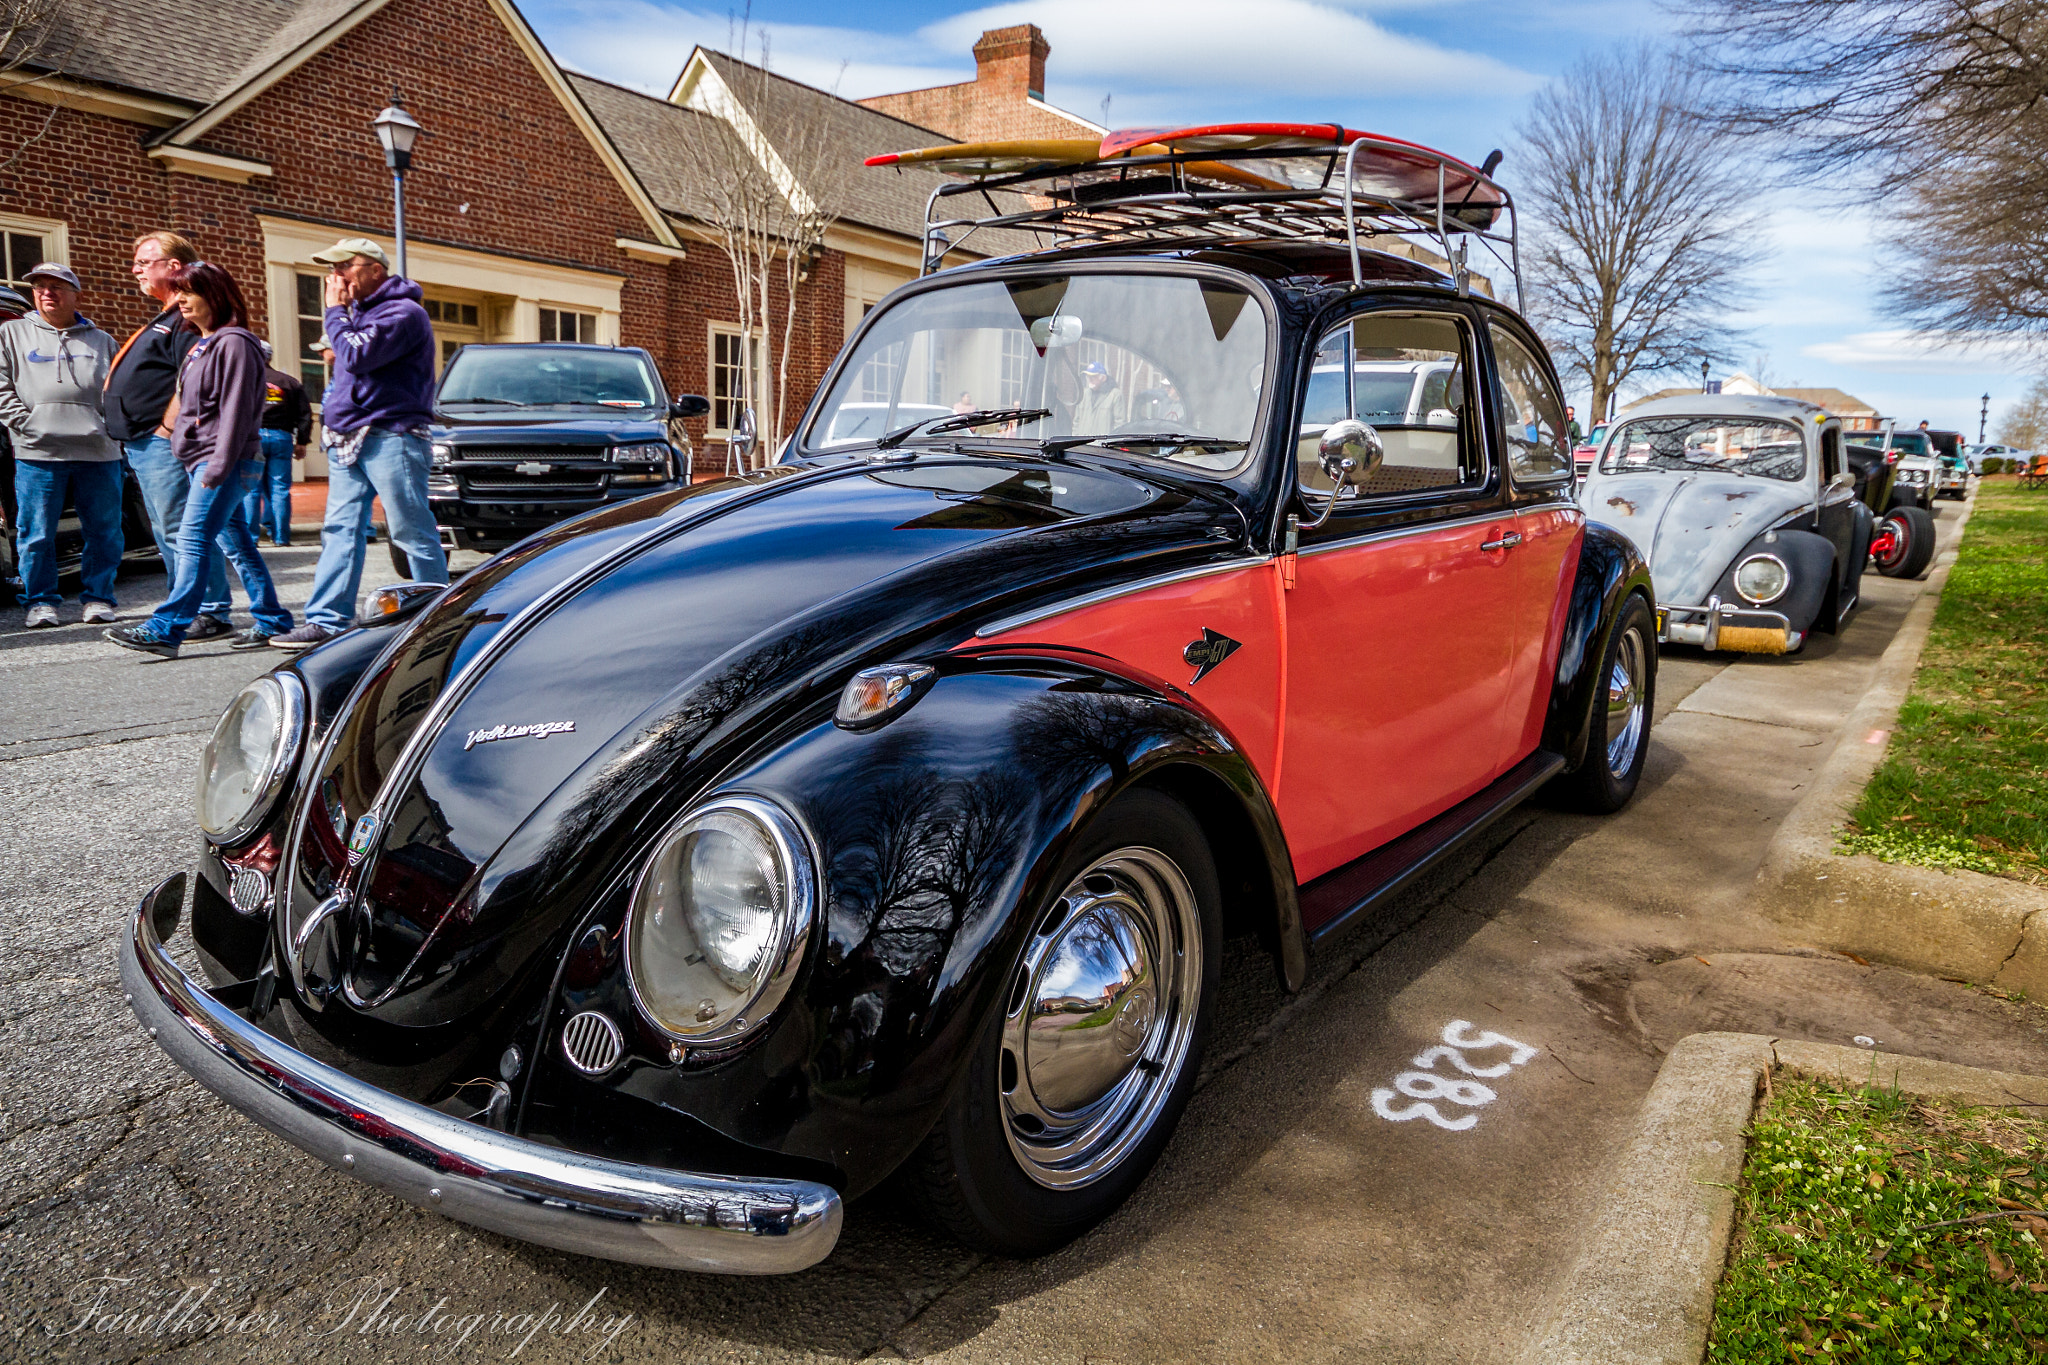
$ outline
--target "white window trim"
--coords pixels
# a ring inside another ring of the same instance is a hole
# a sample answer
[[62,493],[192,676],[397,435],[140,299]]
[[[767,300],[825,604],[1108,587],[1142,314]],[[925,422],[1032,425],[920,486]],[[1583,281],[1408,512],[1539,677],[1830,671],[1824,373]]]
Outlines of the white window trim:
[[61,220],[52,220],[0,212],[0,232],[12,231],[35,234],[46,238],[46,262],[70,265],[67,224]]
[[[706,393],[712,404],[711,414],[707,419],[707,438],[728,438],[731,434],[731,429],[715,425],[718,406],[716,376],[718,367],[716,337],[723,336],[739,339],[742,335],[741,324],[730,322],[708,322],[706,335],[707,381]],[[760,374],[759,338],[755,337],[756,373],[750,376],[753,382],[746,387],[749,394],[757,394],[766,375]]]
[[608,345],[617,345],[616,314],[582,304],[562,303],[543,298],[537,301],[535,314],[536,326],[536,339],[538,339],[538,309],[550,309],[558,313],[567,312],[593,318],[593,344]]

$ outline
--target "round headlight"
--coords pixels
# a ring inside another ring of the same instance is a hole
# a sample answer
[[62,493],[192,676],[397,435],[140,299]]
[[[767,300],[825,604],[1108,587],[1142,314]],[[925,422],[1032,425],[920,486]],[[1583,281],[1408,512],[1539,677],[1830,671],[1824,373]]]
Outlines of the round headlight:
[[274,807],[302,734],[305,708],[302,686],[292,674],[273,674],[258,678],[239,692],[220,718],[203,752],[196,794],[197,820],[204,832],[217,843],[231,843],[249,835]]
[[751,798],[729,796],[688,813],[659,841],[636,886],[627,926],[627,972],[634,996],[647,1017],[672,1037],[700,1046],[733,1041],[763,1023],[781,1002],[800,963],[812,920],[814,873],[808,843],[794,821],[777,806]]
[[1765,604],[1776,600],[1787,590],[1790,578],[1788,569],[1782,561],[1771,555],[1756,555],[1742,562],[1734,572],[1733,583],[1737,592],[1752,603]]

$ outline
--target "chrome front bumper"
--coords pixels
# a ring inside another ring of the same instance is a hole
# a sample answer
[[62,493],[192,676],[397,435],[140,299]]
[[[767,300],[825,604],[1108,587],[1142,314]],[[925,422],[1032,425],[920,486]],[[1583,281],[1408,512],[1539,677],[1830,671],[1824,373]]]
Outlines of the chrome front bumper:
[[120,948],[120,971],[127,999],[150,1034],[189,1074],[261,1125],[340,1170],[421,1207],[513,1238],[607,1260],[727,1274],[768,1274],[800,1271],[829,1255],[842,1228],[843,1206],[837,1191],[817,1182],[690,1173],[606,1160],[547,1146],[463,1120],[380,1090],[294,1049],[220,1003],[173,961],[164,948],[181,915],[185,877],[179,873],[160,884],[142,901]]
[[1658,641],[1696,645],[1710,651],[1722,648],[1721,631],[1724,626],[1735,625],[1782,632],[1784,648],[1796,648],[1803,637],[1791,629],[1788,617],[1779,612],[1724,603],[1716,596],[1710,596],[1706,604],[1694,606],[1659,603],[1656,609]]

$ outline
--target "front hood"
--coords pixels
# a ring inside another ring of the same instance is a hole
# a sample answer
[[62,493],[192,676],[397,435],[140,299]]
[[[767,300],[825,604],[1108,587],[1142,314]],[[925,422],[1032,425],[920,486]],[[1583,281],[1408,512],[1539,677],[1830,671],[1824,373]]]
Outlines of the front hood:
[[583,446],[602,447],[617,443],[666,441],[667,431],[665,420],[638,415],[577,414],[573,416],[524,414],[497,410],[486,412],[457,414],[438,410],[431,432],[433,439],[461,445],[528,445],[553,448]]
[[789,469],[639,500],[566,523],[480,570],[432,606],[366,677],[349,712],[338,720],[299,810],[291,902],[279,924],[287,944],[345,867],[344,836],[374,804],[382,822],[337,951],[352,1005],[387,1022],[415,1028],[453,1023],[486,1006],[530,966],[551,935],[620,875],[621,863],[695,792],[773,733],[823,721],[851,671],[880,661],[947,648],[993,617],[1054,594],[1243,552],[1237,512],[1215,495],[1067,465],[974,460]]
[[1595,476],[1580,496],[1589,518],[1627,535],[1645,557],[1660,604],[1701,606],[1733,558],[1748,542],[1813,502],[1805,483],[1704,471],[1696,473],[1629,473]]

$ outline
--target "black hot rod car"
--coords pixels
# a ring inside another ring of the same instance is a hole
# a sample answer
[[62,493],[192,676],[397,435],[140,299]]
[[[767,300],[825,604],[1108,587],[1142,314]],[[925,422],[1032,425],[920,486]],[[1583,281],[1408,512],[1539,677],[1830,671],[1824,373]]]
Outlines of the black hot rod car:
[[[233,1106],[328,1163],[423,1207],[519,1238],[615,1260],[734,1273],[799,1270],[831,1251],[847,1200],[896,1173],[940,1226],[986,1249],[1029,1255],[1074,1237],[1124,1200],[1162,1150],[1195,1084],[1226,937],[1256,938],[1292,989],[1314,949],[1541,787],[1597,812],[1629,801],[1644,764],[1656,669],[1650,578],[1634,548],[1578,511],[1555,371],[1522,319],[1474,287],[1463,260],[1513,205],[1488,176],[1436,152],[1334,128],[1257,125],[1081,143],[1066,159],[955,148],[906,155],[963,176],[946,188],[1032,186],[1014,214],[930,223],[934,265],[954,232],[1030,228],[1062,239],[1054,248],[928,274],[876,307],[844,349],[777,466],[630,501],[545,529],[450,586],[384,589],[377,619],[258,678],[229,705],[203,755],[196,876],[172,875],[144,898],[120,947],[124,988],[160,1046]],[[1371,236],[1425,230],[1451,272],[1372,248]],[[205,980],[186,973],[166,947],[185,922]],[[878,401],[909,420],[866,423]]]

